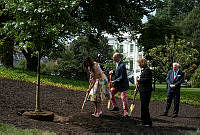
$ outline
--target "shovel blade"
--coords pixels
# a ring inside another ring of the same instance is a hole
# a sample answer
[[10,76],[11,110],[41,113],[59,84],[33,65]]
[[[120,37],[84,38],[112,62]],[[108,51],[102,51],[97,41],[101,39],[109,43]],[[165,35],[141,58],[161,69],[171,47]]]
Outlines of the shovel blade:
[[110,109],[110,99],[108,102],[107,108]]
[[135,104],[131,104],[129,111],[128,116],[131,116],[133,110],[135,106]]

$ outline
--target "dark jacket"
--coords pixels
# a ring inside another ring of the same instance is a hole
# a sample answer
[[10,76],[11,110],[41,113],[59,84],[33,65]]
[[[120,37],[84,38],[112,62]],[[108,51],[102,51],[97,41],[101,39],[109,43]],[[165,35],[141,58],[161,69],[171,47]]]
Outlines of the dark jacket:
[[[126,67],[124,63],[120,61],[116,70],[116,68],[115,69],[113,72],[114,77],[115,75],[114,86],[119,92],[125,91],[129,89],[129,80],[128,82]],[[116,65],[114,66],[116,67]]]
[[[178,70],[177,76],[174,80],[174,75],[173,70],[170,70],[168,73],[166,80],[168,85],[168,92],[170,92],[174,90],[180,90],[181,84],[184,80],[184,72],[183,72],[180,70]],[[175,86],[176,87],[172,89],[170,86],[170,84],[174,84]]]
[[140,78],[138,82],[139,86],[139,91],[142,92],[152,91],[153,90],[152,87],[152,72],[150,68],[149,67],[145,67],[147,68],[144,68],[140,76]]

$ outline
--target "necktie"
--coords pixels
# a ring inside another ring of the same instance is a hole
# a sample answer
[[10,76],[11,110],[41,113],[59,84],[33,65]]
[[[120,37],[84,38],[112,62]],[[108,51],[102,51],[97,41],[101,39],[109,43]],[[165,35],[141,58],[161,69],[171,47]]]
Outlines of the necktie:
[[174,74],[174,80],[176,77],[177,73],[175,71]]

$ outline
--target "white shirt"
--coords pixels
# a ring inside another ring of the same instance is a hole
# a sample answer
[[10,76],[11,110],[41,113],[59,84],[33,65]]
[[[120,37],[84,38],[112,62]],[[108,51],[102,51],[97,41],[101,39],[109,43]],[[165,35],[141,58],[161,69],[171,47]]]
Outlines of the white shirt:
[[117,70],[119,62],[116,62],[116,70]]

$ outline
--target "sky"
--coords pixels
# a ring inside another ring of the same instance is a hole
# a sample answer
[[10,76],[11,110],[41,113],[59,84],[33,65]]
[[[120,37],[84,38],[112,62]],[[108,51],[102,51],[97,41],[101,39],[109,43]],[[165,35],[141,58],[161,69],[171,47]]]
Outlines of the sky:
[[147,16],[144,16],[142,20],[142,23],[146,23],[148,21]]
[[[147,16],[144,16],[142,20],[142,23],[146,23],[148,21]],[[149,14],[156,16],[155,15],[156,11],[155,11]]]

